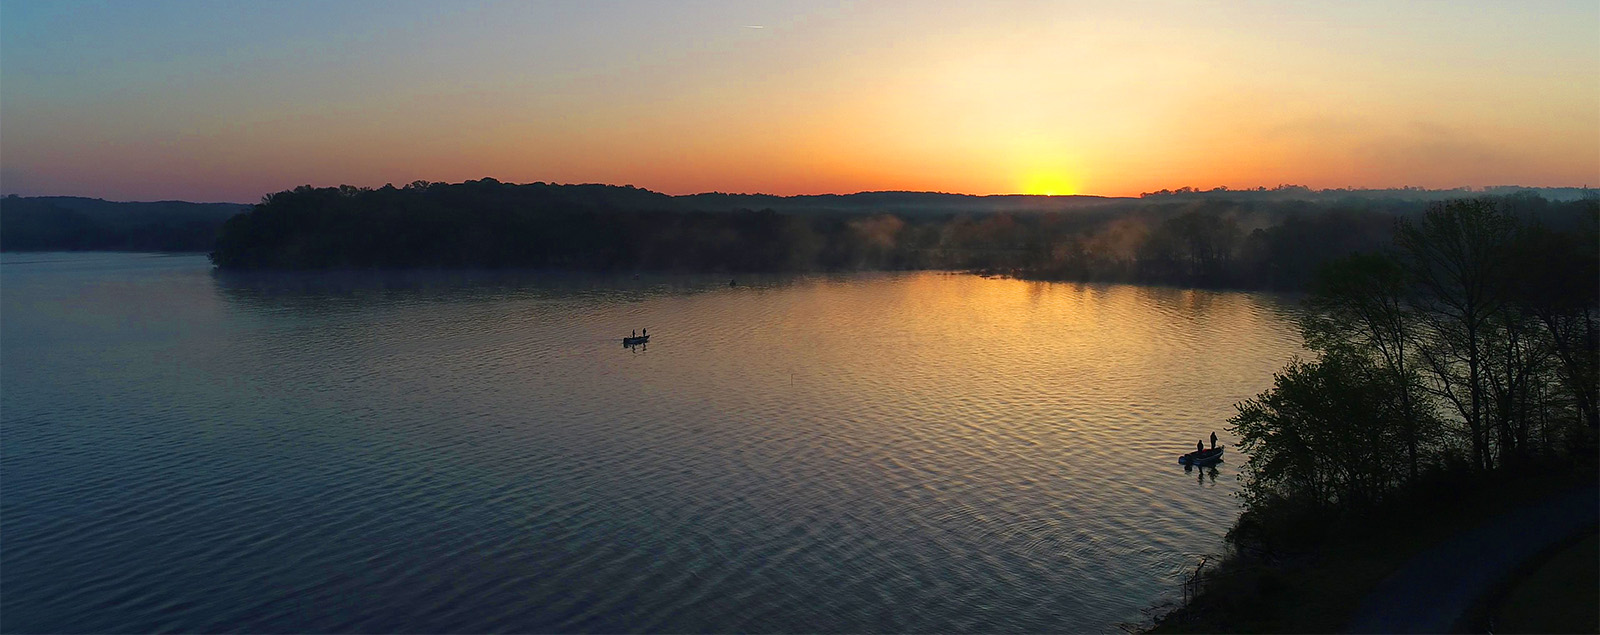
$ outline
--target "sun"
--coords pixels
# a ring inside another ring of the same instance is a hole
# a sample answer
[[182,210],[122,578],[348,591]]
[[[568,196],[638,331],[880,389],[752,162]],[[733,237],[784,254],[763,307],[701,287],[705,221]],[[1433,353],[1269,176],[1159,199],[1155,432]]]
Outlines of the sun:
[[1035,172],[1028,175],[1023,181],[1023,193],[1033,195],[1041,195],[1052,196],[1077,194],[1079,190],[1077,180],[1063,173],[1057,172]]

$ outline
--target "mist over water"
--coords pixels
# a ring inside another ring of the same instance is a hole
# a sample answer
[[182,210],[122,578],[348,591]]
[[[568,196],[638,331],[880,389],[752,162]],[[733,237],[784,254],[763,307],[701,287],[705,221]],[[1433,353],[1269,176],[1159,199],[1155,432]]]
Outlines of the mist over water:
[[[1202,553],[1215,553],[1236,514],[1236,453],[1212,476],[1175,465],[1197,439],[1222,428],[1234,402],[1258,393],[1299,346],[1285,299],[1270,295],[1014,281],[934,273],[763,278],[639,277],[540,273],[214,274],[203,257],[112,254],[5,254],[0,262],[0,585],[5,589],[0,631],[190,631],[317,632],[656,631],[1107,631],[1177,590],[1179,576]],[[653,336],[647,347],[623,349],[619,338],[643,327]]]

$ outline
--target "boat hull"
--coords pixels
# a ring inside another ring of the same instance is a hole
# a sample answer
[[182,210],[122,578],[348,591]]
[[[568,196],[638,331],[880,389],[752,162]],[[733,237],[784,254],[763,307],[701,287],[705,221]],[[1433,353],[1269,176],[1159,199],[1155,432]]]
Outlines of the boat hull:
[[1178,460],[1179,464],[1188,465],[1207,465],[1214,464],[1221,461],[1224,450],[1223,446],[1211,449],[1189,453],[1180,456]]
[[626,337],[622,339],[623,346],[628,347],[646,343],[649,341],[649,335],[633,337]]

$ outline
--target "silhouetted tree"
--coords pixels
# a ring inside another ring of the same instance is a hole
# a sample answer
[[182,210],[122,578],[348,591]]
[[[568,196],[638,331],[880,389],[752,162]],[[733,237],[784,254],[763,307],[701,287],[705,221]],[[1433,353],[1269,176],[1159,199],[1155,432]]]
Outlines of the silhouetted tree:
[[1433,377],[1433,391],[1454,406],[1469,430],[1474,459],[1483,470],[1493,466],[1485,415],[1487,346],[1492,317],[1500,310],[1507,297],[1507,277],[1504,269],[1514,222],[1496,209],[1493,201],[1476,199],[1449,202],[1429,211],[1419,223],[1401,222],[1395,239],[1417,288],[1415,305],[1424,327],[1424,344],[1419,350]]
[[1600,221],[1600,206],[1591,200],[1579,205],[1582,220],[1579,226],[1568,232],[1555,232],[1540,222],[1525,228],[1519,235],[1508,265],[1520,274],[1517,284],[1512,286],[1512,301],[1531,316],[1543,333],[1557,362],[1555,373],[1563,388],[1571,397],[1580,417],[1591,430],[1600,428],[1600,397],[1595,393],[1600,384],[1600,331],[1596,312],[1600,302],[1600,232],[1596,228]]
[[1351,256],[1328,263],[1318,273],[1307,301],[1309,311],[1300,320],[1307,347],[1319,351],[1371,359],[1376,368],[1395,389],[1393,395],[1400,401],[1392,406],[1398,411],[1399,435],[1406,448],[1408,476],[1418,477],[1422,446],[1432,438],[1435,419],[1431,415],[1432,404],[1422,391],[1417,367],[1413,360],[1418,354],[1414,343],[1419,336],[1419,318],[1412,309],[1409,296],[1412,289],[1403,265],[1388,254],[1375,253]]
[[1240,438],[1240,447],[1249,457],[1244,469],[1242,495],[1248,505],[1258,508],[1288,501],[1324,508],[1340,505],[1359,508],[1378,502],[1407,462],[1400,430],[1404,429],[1396,408],[1401,388],[1367,358],[1333,350],[1312,361],[1293,360],[1275,377],[1273,388],[1236,406],[1238,412],[1230,421],[1229,429]]
[[1418,221],[1397,223],[1395,250],[1337,258],[1319,269],[1300,322],[1307,346],[1317,354],[1313,361],[1294,360],[1275,377],[1273,388],[1241,404],[1230,423],[1250,457],[1243,475],[1249,527],[1262,531],[1262,518],[1285,518],[1275,512],[1305,508],[1348,513],[1380,500],[1430,467],[1448,465],[1463,446],[1476,470],[1489,470],[1557,451],[1551,438],[1565,438],[1567,447],[1591,455],[1596,433],[1597,369],[1600,292],[1600,205],[1588,200],[1554,205],[1522,196],[1439,203]]

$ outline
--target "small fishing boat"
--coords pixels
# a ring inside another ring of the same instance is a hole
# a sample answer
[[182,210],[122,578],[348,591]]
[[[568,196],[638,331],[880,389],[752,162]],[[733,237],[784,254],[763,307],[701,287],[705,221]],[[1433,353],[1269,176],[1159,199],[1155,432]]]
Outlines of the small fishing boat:
[[628,347],[634,346],[646,343],[648,342],[650,336],[646,335],[631,337],[624,337],[622,340],[623,346]]
[[1222,458],[1224,448],[1219,446],[1211,449],[1197,451],[1188,453],[1180,456],[1178,460],[1179,464],[1188,465],[1209,465],[1219,462]]

